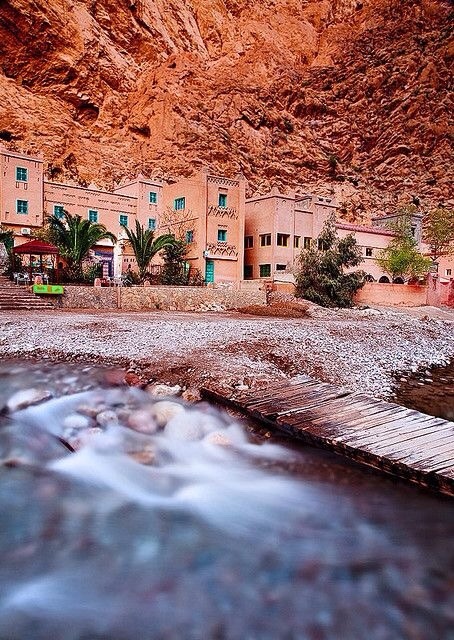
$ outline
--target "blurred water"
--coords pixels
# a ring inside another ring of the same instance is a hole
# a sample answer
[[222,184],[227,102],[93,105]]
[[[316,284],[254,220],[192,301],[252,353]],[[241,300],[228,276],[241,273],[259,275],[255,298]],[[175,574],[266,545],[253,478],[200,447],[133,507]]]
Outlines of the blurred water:
[[435,366],[429,369],[424,369],[399,378],[394,396],[396,402],[409,408],[452,421],[454,421],[454,359],[446,366]]
[[134,389],[109,387],[110,376],[102,369],[16,363],[0,365],[0,406],[25,387],[54,396],[40,404],[16,411],[4,410],[0,425],[0,640],[123,640],[150,639],[314,640],[354,638],[436,640],[453,637],[453,557],[454,509],[451,501],[362,470],[326,453],[254,437],[252,431],[206,405],[192,407],[154,402],[146,393]]

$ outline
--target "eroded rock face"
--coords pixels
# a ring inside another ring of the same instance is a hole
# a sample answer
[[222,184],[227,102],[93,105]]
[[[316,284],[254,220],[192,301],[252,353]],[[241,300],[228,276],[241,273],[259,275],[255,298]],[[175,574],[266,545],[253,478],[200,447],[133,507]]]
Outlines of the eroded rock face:
[[347,218],[361,219],[396,206],[396,196],[407,201],[416,195],[426,205],[449,201],[449,69],[454,51],[449,39],[450,4],[449,0],[323,0],[267,0],[256,4],[240,0],[81,0],[31,4],[23,0],[7,0],[0,6],[0,52],[2,63],[0,78],[0,137],[8,147],[29,152],[44,151],[51,177],[112,186],[113,181],[140,171],[146,174],[186,175],[205,164],[223,173],[244,172],[252,190],[264,191],[272,184],[335,190]]

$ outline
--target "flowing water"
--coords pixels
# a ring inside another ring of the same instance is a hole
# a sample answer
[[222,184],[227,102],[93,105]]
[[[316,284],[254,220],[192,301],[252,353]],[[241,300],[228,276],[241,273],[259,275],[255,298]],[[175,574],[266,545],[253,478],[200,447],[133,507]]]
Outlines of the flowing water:
[[400,377],[398,386],[395,393],[395,401],[409,408],[452,421],[454,421],[454,359],[446,366],[436,366],[429,369],[425,369]]
[[258,437],[250,428],[204,404],[188,407],[173,401],[156,401],[140,390],[108,386],[112,376],[100,368],[4,363],[0,368],[0,461],[0,640],[182,640],[289,640],[390,639],[438,640],[453,637],[453,558],[454,510],[452,501],[366,471],[324,452]]

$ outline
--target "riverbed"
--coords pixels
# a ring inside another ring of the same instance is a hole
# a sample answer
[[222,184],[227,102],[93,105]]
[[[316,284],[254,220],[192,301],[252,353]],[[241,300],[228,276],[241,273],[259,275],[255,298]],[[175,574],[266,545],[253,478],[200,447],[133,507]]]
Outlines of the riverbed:
[[195,639],[270,640],[283,639],[447,639],[452,628],[453,595],[452,590],[454,502],[352,465],[338,457],[276,438],[250,424],[243,424],[203,403],[188,407],[177,400],[152,398],[144,391],[111,384],[117,378],[112,370],[87,365],[11,362],[0,366],[0,403],[1,407],[0,528],[0,637],[10,640],[76,640]]

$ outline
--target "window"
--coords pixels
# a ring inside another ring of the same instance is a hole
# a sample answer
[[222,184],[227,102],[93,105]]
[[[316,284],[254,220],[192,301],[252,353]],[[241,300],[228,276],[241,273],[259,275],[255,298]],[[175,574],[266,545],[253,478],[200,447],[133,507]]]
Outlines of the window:
[[284,264],[276,264],[276,271],[285,271],[286,269],[286,265]]
[[300,246],[300,236],[294,236],[294,248],[299,248]]
[[28,178],[28,171],[26,168],[20,167],[16,167],[16,181],[18,181],[27,182]]
[[219,193],[218,200],[218,206],[222,208],[225,208],[227,205],[227,194],[221,193]]
[[373,252],[372,248],[366,247],[365,252],[366,257],[372,257],[373,253]]
[[185,197],[179,197],[181,198],[176,198],[174,201],[174,209],[177,210],[181,210],[185,209]]
[[277,236],[277,246],[281,246],[286,247],[288,246],[288,241],[290,236],[287,234],[278,233]]
[[120,225],[127,227],[128,225],[128,216],[125,214],[120,214],[119,217],[119,221]]
[[150,191],[149,194],[149,202],[152,204],[157,204],[157,193],[155,192]]
[[227,240],[227,230],[223,229],[218,229],[218,235],[217,233],[218,242],[226,242]]
[[311,248],[312,238],[310,237],[304,237],[303,242],[303,247],[306,251],[307,250]]
[[96,210],[88,210],[88,218],[90,222],[97,223],[98,221],[98,211]]
[[252,279],[253,277],[253,265],[244,265],[244,279]]
[[269,264],[261,264],[263,265],[259,265],[260,275],[260,277],[270,277],[271,273],[271,265]]
[[189,244],[193,242],[194,240],[194,231],[192,230],[187,230],[185,236],[186,243]]
[[28,214],[28,201],[24,200],[17,200],[16,203],[16,212],[19,214]]
[[64,209],[63,205],[54,205],[53,210],[53,216],[59,219],[63,218],[64,214]]
[[149,218],[148,221],[148,229],[153,230],[157,229],[156,228],[156,219],[154,218]]
[[318,239],[318,244],[317,242],[318,250],[322,251],[326,251],[327,250],[327,246],[325,242],[323,241],[324,240]]
[[261,235],[260,236],[260,246],[271,246],[271,234],[263,234]]
[[452,274],[452,269],[450,268],[448,269],[446,269],[446,276],[451,276]]
[[253,236],[246,236],[245,239],[245,248],[252,248],[253,246]]

